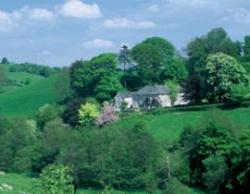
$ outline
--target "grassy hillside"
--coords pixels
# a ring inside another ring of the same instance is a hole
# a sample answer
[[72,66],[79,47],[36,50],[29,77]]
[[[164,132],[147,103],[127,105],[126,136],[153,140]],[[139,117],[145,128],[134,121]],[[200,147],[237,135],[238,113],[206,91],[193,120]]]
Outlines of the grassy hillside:
[[[166,141],[170,143],[178,139],[184,127],[189,126],[196,126],[201,124],[207,120],[207,118],[211,117],[211,112],[214,108],[208,108],[203,110],[191,110],[189,111],[185,110],[181,110],[175,109],[177,110],[162,111],[158,113],[149,113],[145,114],[135,113],[131,115],[124,118],[108,127],[121,128],[127,128],[132,126],[139,121],[143,121],[147,124],[149,132],[157,139]],[[238,109],[224,110],[220,110],[218,114],[228,120],[228,125],[232,122],[235,126],[235,128],[246,130],[250,129],[250,121],[249,117],[250,113],[250,108],[236,108]]]
[[[52,76],[48,78],[45,78],[37,75],[33,75],[28,73],[22,72],[9,72],[6,65],[5,68],[8,80],[15,81],[15,83],[8,84],[3,87],[3,91],[0,95],[0,114],[7,116],[31,116],[36,112],[39,107],[47,103],[52,103],[56,101],[57,96],[55,90],[55,83],[57,79],[57,75]],[[27,80],[30,80],[28,85],[22,84]]]
[[[12,187],[14,189],[10,191],[1,191],[1,188],[0,190],[0,194],[18,194],[23,193],[36,194],[35,184],[36,186],[37,184],[37,179],[31,178],[29,178],[23,175],[11,174],[5,174],[7,175],[0,176],[0,188],[2,184],[7,184],[7,185]],[[90,190],[80,190],[76,193],[79,194],[146,194],[146,192],[133,192],[117,191],[113,191],[105,192],[92,190],[88,189]],[[174,194],[204,194],[202,193],[194,190],[183,185],[181,185],[181,188],[175,190],[179,190],[179,192],[171,193]],[[157,194],[161,194],[160,192]]]

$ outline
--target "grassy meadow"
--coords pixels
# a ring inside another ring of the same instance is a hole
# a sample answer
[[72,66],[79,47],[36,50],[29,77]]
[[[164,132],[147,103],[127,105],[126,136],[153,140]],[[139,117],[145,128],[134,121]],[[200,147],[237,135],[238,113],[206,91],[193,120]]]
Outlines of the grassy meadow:
[[[9,72],[7,67],[5,67],[8,79],[12,81],[15,80],[16,84],[8,84],[2,88],[2,92],[0,94],[0,115],[16,117],[17,116],[25,117],[28,116],[32,116],[37,110],[40,107],[47,103],[53,103],[57,100],[57,95],[55,91],[55,84],[57,80],[57,75],[52,76],[47,78],[37,75],[35,75],[23,72]],[[30,83],[26,85],[19,83],[23,83],[28,79]]]
[[[127,116],[119,121],[108,126],[108,127],[121,128],[127,128],[132,126],[139,121],[144,121],[147,125],[148,130],[150,134],[158,140],[168,142],[170,143],[178,139],[184,128],[188,126],[193,126],[195,127],[200,125],[206,121],[211,115],[214,110],[214,106],[210,107],[200,110],[190,110],[172,109],[160,111],[157,113],[145,113],[147,114],[139,113],[134,113],[131,115]],[[236,109],[222,110],[216,109],[220,115],[224,118],[228,120],[228,124],[233,125],[238,124],[233,128],[238,128],[244,130],[250,129],[250,121],[249,117],[250,113],[250,108],[238,108]]]
[[[36,186],[38,181],[34,178],[30,178],[23,175],[11,174],[5,174],[7,175],[0,176],[0,186],[3,184],[7,184],[12,187],[13,187],[13,191],[1,191],[0,189],[0,194],[19,194],[23,193],[27,194],[27,193],[31,194],[36,194],[37,192],[36,188],[34,187]],[[134,191],[117,191],[115,190],[109,191],[103,192],[105,191],[100,191],[89,189],[83,189],[85,190],[80,190],[76,193],[79,194],[147,194],[146,192]],[[177,192],[172,194],[203,194],[203,193],[192,189],[187,187],[188,186],[181,185],[179,189],[176,189]],[[161,192],[157,192],[159,193],[154,193],[157,194],[161,194]]]

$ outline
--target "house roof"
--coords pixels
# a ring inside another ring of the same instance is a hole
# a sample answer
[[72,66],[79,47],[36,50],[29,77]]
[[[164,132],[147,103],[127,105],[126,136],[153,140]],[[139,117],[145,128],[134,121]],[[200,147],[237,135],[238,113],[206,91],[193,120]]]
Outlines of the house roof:
[[123,97],[121,98],[132,97],[133,96],[133,92],[119,92],[118,91],[117,96]]
[[137,94],[142,95],[150,95],[169,94],[169,91],[167,87],[162,85],[157,85],[155,86],[146,86],[141,89],[137,92]]
[[169,94],[169,91],[167,87],[165,86],[159,85],[155,85],[157,86],[146,86],[139,90],[140,91],[134,92],[119,92],[118,91],[117,96],[123,97],[121,98],[134,97],[144,95],[160,95]]

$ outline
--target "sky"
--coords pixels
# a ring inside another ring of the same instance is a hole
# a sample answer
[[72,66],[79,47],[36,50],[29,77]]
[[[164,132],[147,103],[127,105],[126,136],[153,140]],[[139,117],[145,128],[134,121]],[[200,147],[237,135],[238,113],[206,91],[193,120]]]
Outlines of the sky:
[[250,0],[139,0],[0,0],[0,57],[7,57],[10,61],[17,62],[29,62],[54,66],[68,66],[78,59],[88,59],[98,54],[105,52],[118,52],[122,44],[126,44],[131,47],[148,37],[157,36],[161,36],[172,42],[178,50],[184,50],[187,43],[195,37],[203,35],[213,28],[222,27],[227,31],[230,37],[234,40],[243,40],[244,36],[250,33]]

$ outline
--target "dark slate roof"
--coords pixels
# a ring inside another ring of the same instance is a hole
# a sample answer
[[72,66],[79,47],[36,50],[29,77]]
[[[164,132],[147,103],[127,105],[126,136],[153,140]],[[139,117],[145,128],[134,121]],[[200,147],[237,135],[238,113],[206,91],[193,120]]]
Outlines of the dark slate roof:
[[165,86],[159,85],[155,85],[157,86],[146,86],[141,89],[137,92],[137,94],[142,95],[160,95],[169,94],[169,91],[167,87]]
[[123,98],[130,97],[132,97],[133,93],[134,92],[119,92],[118,91],[117,96],[119,96]]
[[146,86],[139,90],[140,91],[134,92],[118,92],[116,96],[119,96],[123,98],[130,97],[139,97],[144,95],[148,96],[149,95],[165,95],[169,94],[169,91],[167,87],[165,86],[159,85],[155,85],[157,86]]

